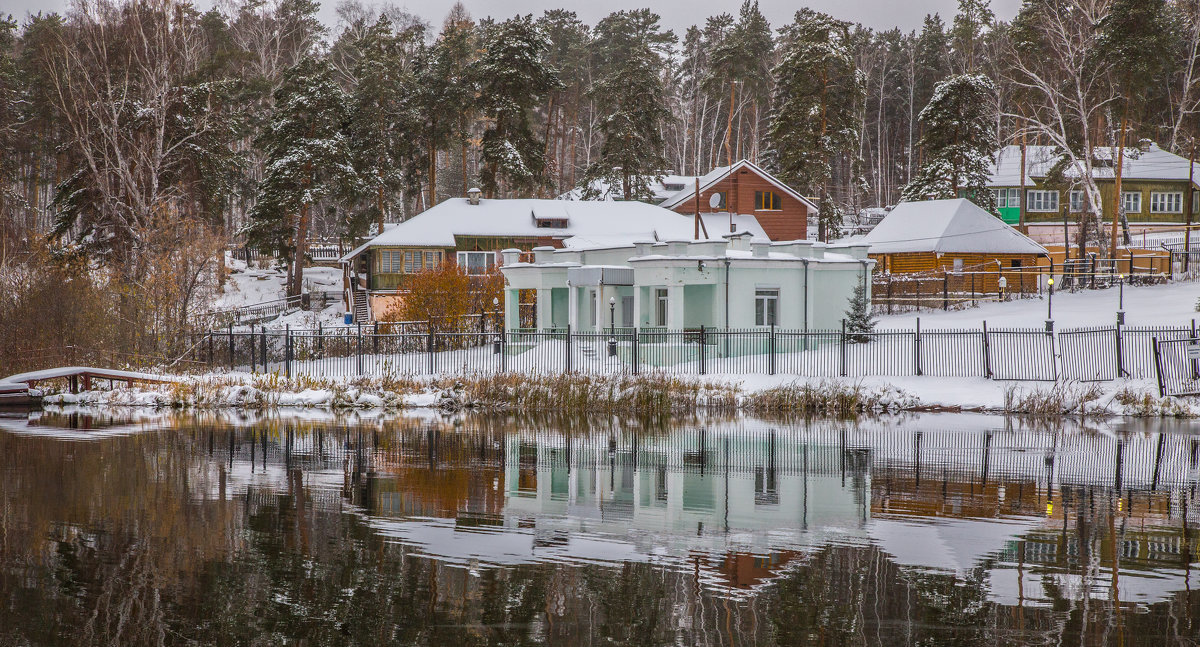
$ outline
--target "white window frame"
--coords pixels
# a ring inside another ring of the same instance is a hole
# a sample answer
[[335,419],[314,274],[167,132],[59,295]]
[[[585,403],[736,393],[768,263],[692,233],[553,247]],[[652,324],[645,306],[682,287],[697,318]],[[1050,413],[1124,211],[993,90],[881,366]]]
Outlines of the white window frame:
[[1163,192],[1151,192],[1151,213],[1162,214],[1181,214],[1184,212],[1183,205],[1183,192],[1179,191],[1167,191]]
[[1059,206],[1059,192],[1048,190],[1028,190],[1026,194],[1027,202],[1026,211],[1034,213],[1057,213]]
[[1069,213],[1080,213],[1083,211],[1084,197],[1084,192],[1080,190],[1073,190],[1069,192]]
[[[485,274],[497,266],[497,255],[495,251],[458,251],[456,257],[457,266],[467,274]],[[470,260],[474,256],[479,256],[484,258],[482,271],[477,271],[481,268],[471,266]]]
[[1017,188],[1000,188],[996,189],[991,189],[994,198],[998,209],[1003,208],[1019,208],[1020,190]]
[[778,325],[779,303],[779,288],[760,287],[755,289],[755,326],[766,327]]
[[1138,214],[1142,213],[1142,193],[1139,191],[1122,191],[1122,204],[1125,214]]
[[667,327],[669,312],[669,291],[665,288],[654,288],[655,314],[655,325],[661,327]]

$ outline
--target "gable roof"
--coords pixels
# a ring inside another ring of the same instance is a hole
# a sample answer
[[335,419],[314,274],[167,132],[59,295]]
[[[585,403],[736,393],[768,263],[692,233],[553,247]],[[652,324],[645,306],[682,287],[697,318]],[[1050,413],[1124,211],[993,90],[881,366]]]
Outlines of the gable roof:
[[[637,240],[691,240],[695,231],[692,217],[640,202],[630,201],[574,201],[531,199],[482,199],[478,205],[471,205],[466,198],[451,198],[408,220],[391,227],[344,256],[342,261],[348,261],[370,247],[391,246],[432,247],[455,247],[455,236],[508,237],[544,237],[560,239],[575,247],[631,243]],[[544,228],[538,226],[538,221],[564,220],[566,227]],[[762,230],[740,222],[734,223],[760,235]]]
[[[700,191],[704,192],[733,174],[743,169],[751,170],[780,190],[804,204],[811,214],[815,214],[819,211],[817,206],[784,183],[750,161],[743,159],[730,166],[718,167],[700,178]],[[668,209],[673,209],[695,195],[694,181],[692,185],[679,191],[658,206]]]
[[966,199],[903,202],[894,208],[875,228],[860,240],[871,245],[870,254],[882,254],[910,252],[1024,254],[1046,255],[1046,249],[1004,222]]
[[[1189,160],[1165,150],[1152,143],[1145,152],[1135,147],[1127,147],[1123,156],[1122,174],[1123,180],[1187,181],[1189,174]],[[998,151],[991,168],[991,175],[988,185],[998,187],[1021,186],[1021,146],[1008,144]],[[1032,184],[1031,180],[1044,178],[1057,160],[1054,147],[1042,145],[1027,145],[1026,150],[1026,184]],[[1099,180],[1114,179],[1115,169],[1111,163],[1115,155],[1109,146],[1093,148],[1093,156],[1101,165],[1092,167],[1093,177]],[[1079,175],[1074,169],[1067,169],[1066,174],[1069,178]],[[1195,178],[1200,179],[1200,161],[1195,166]]]

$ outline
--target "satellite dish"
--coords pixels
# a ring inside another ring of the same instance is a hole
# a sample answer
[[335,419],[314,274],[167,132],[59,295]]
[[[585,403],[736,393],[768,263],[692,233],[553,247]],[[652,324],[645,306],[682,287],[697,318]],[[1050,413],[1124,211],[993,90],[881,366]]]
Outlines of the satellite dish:
[[720,193],[715,193],[710,196],[709,203],[710,208],[716,209],[720,207],[724,196]]

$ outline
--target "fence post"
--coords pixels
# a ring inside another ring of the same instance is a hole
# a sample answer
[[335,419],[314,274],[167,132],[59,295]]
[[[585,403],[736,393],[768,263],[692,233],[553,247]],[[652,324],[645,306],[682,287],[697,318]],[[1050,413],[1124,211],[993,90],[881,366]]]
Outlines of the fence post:
[[840,338],[840,376],[847,376],[846,358],[846,321],[843,317]]
[[293,350],[292,343],[292,337],[289,324],[285,326],[285,368],[286,376],[289,380],[292,374],[291,369],[291,363]]
[[698,348],[699,354],[699,373],[702,375],[706,374],[706,354],[705,350],[706,342],[706,326],[701,325],[699,335],[699,344]]
[[260,347],[261,357],[264,373],[268,372],[267,361],[268,356],[267,347],[267,337],[265,329],[265,326],[260,325],[261,342]]
[[209,370],[213,370],[214,352],[214,333],[210,330],[208,334],[208,362],[207,362]]
[[635,376],[639,374],[640,358],[640,335],[639,330],[636,326],[633,330],[632,349],[632,372]]
[[566,328],[566,372],[571,372],[572,368],[572,334],[569,322]]
[[362,328],[360,323],[357,329],[356,345],[357,367],[357,374],[361,376],[363,372]]
[[379,353],[379,340],[378,336],[379,334],[378,327],[379,325],[377,320],[373,324],[373,354],[378,355]]
[[1152,337],[1152,346],[1156,371],[1156,376],[1160,397],[1165,397],[1159,349],[1157,337]]
[[318,352],[323,356],[323,328],[322,324],[319,320],[317,323],[317,348]]
[[920,320],[918,316],[916,319],[915,336],[915,374],[919,376],[923,375],[921,360],[921,341]]
[[948,273],[943,269],[943,310],[948,312]]
[[229,369],[232,373],[234,369],[234,363],[235,347],[234,338],[232,330],[232,322],[228,326],[228,336],[229,358]]
[[984,377],[990,379],[992,376],[992,370],[990,364],[990,347],[989,336],[986,323],[986,319],[982,323],[982,345],[983,359]]
[[[1198,360],[1189,360],[1189,363],[1193,380],[1200,378],[1198,374]],[[1191,324],[1191,341],[1189,342],[1189,346],[1195,345],[1195,340],[1197,336],[1197,332],[1195,319],[1192,319]]]
[[776,330],[775,323],[772,322],[770,330],[769,349],[770,353],[769,358],[769,375],[776,375],[776,351],[777,347],[776,342]]
[[257,356],[255,338],[253,330],[253,324],[250,325],[249,336],[250,347],[249,356],[251,373],[257,373]]
[[1125,375],[1123,355],[1123,336],[1122,332],[1123,326],[1122,322],[1118,321],[1115,327],[1115,349],[1117,373],[1116,374],[1118,378]]
[[435,361],[434,357],[435,343],[435,336],[432,317],[428,323],[427,351],[429,360],[429,374],[432,375],[435,373]]

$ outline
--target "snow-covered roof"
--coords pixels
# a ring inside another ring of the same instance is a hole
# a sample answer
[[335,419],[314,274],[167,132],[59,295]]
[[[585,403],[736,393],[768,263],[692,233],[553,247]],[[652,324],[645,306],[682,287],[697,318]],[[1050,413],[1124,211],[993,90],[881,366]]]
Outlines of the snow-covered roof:
[[[699,176],[682,175],[667,173],[647,183],[647,188],[653,196],[653,200],[657,205],[683,190],[692,187]],[[594,180],[591,185],[599,196],[591,201],[621,201],[623,193],[621,186],[613,186],[603,180]],[[561,195],[556,199],[570,201],[583,201],[583,187],[578,187]]]
[[[1189,176],[1188,159],[1162,149],[1155,144],[1150,144],[1145,152],[1134,146],[1127,146],[1123,155],[1122,178],[1128,180],[1148,180],[1187,181]],[[1021,185],[1021,146],[1010,145],[1001,148],[992,167],[989,186],[1008,187]],[[1032,184],[1032,180],[1044,178],[1057,160],[1054,147],[1042,145],[1027,145],[1026,150],[1026,184]],[[1106,146],[1093,148],[1093,158],[1098,162],[1093,168],[1093,176],[1099,180],[1112,179],[1116,173],[1111,160],[1116,156],[1111,148]],[[1195,177],[1200,179],[1200,163],[1196,163]],[[1069,168],[1066,173],[1069,178],[1078,174]]]
[[[342,260],[347,261],[373,246],[455,247],[455,236],[528,237],[546,237],[564,240],[569,246],[571,239],[578,237],[580,246],[588,240],[600,241],[604,244],[629,243],[640,240],[692,239],[694,223],[691,218],[656,206],[638,202],[569,201],[536,199],[485,199],[473,206],[466,198],[453,198],[387,230],[344,256]],[[539,221],[564,220],[566,227],[538,227]]]
[[859,241],[871,244],[870,254],[883,254],[912,252],[1022,254],[1047,254],[1046,249],[1004,222],[966,199],[903,202],[894,208],[874,229]]
[[[730,166],[717,167],[700,179],[700,191],[704,192],[730,175],[744,168],[750,169],[779,189],[804,204],[811,214],[815,214],[819,211],[816,205],[782,182],[755,164],[747,160],[743,159]],[[659,204],[664,208],[673,209],[695,195],[695,188],[694,184],[681,190],[665,201]]]

